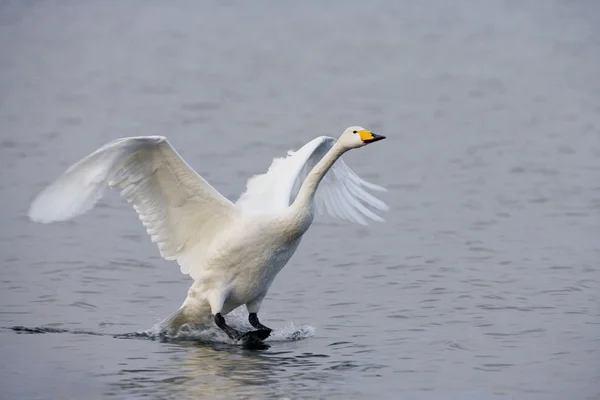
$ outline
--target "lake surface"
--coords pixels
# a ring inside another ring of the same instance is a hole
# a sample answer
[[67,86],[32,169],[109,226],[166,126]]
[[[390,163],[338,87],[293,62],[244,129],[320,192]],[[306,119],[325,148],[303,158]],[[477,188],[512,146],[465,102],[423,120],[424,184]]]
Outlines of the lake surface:
[[[22,334],[0,329],[0,399],[230,399],[234,398],[421,399],[600,399],[600,23],[600,3],[593,1],[405,1],[257,2],[57,1],[2,1],[0,9],[0,324],[88,331],[107,335],[60,333]],[[192,281],[173,263],[161,259],[130,206],[113,192],[93,211],[70,222],[40,226],[25,217],[31,199],[69,165],[111,139],[128,136],[164,134],[189,163],[227,197],[236,199],[250,176],[265,171],[272,160],[320,135],[336,136],[353,123],[388,136],[387,140],[350,153],[344,159],[360,176],[390,189],[380,197],[391,206],[385,221],[364,227],[325,217],[316,220],[294,257],[275,281],[261,309],[261,321],[277,330],[268,350],[249,351],[223,343],[161,343],[157,341],[113,338],[110,334],[147,330],[180,306]],[[300,328],[303,340],[288,340]]]

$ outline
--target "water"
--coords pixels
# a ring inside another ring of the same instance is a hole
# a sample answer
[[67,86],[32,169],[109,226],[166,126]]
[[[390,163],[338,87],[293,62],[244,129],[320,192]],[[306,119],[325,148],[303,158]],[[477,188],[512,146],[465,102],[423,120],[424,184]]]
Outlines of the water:
[[[595,399],[600,397],[599,329],[600,193],[600,7],[596,1],[444,1],[223,2],[5,1],[0,4],[0,244],[0,326],[48,327],[108,334],[104,336],[62,333],[22,334],[0,329],[0,397],[8,399],[192,398],[471,399]],[[261,319],[279,334],[268,350],[250,351],[215,341],[205,344],[115,339],[110,334],[147,330],[179,306],[190,283],[173,262],[162,261],[130,207],[113,192],[90,214],[67,223],[38,226],[25,218],[30,199],[67,166],[112,138],[137,135],[165,134],[186,160],[224,194],[235,200],[251,175],[265,171],[271,160],[323,133],[335,136],[354,123],[388,136],[388,140],[348,154],[346,161],[361,176],[390,189],[382,197],[391,207],[386,223],[363,227],[323,217],[312,226],[295,256],[277,278],[261,309]],[[286,340],[298,329],[306,329],[303,341]]]

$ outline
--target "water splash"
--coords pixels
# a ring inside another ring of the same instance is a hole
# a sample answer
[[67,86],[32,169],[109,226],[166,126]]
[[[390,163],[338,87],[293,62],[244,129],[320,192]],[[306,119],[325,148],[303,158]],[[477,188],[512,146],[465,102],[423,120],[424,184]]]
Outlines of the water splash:
[[[163,320],[148,330],[137,333],[142,336],[168,342],[183,342],[187,341],[207,343],[218,343],[236,345],[240,343],[230,338],[210,321],[205,323],[190,324],[186,324],[182,326],[175,332],[165,325]],[[292,322],[288,322],[284,327],[273,330],[271,334],[265,341],[266,343],[273,342],[286,342],[302,340],[314,336],[315,328],[309,325],[302,325],[298,326]],[[226,316],[229,325],[240,332],[245,333],[256,329],[249,324],[247,314],[237,308]]]
[[[102,333],[90,331],[59,328],[45,326],[37,327],[14,326],[7,328],[21,334],[32,334],[63,333],[98,336],[110,336],[120,339],[139,339],[154,340],[169,343],[192,342],[211,344],[219,344],[238,345],[239,342],[231,339],[223,332],[219,329],[210,325],[184,325],[175,332],[171,332],[163,328],[159,323],[153,327],[147,330],[129,333],[116,334],[110,333]],[[312,337],[315,333],[315,327],[308,325],[302,325],[298,326],[290,322],[282,328],[273,330],[269,338],[265,340],[266,344],[271,343],[275,343],[297,341]],[[243,333],[254,329],[246,324],[238,316],[233,316],[230,321],[231,325]]]
[[315,332],[315,327],[308,325],[304,325],[296,326],[292,321],[282,328],[274,330],[271,335],[266,341],[269,342],[285,342],[302,340],[314,336]]
[[[212,343],[218,343],[235,345],[240,343],[230,338],[221,330],[211,325],[204,325],[200,324],[190,325],[188,324],[184,325],[174,332],[163,327],[159,323],[157,325],[148,330],[132,333],[113,335],[117,338],[127,339],[132,338],[139,338],[153,340],[157,340],[163,342],[189,342]],[[314,336],[315,332],[315,327],[308,325],[302,325],[298,326],[292,322],[290,322],[282,328],[274,329],[271,334],[265,341],[266,343],[275,342],[287,342],[303,340]],[[255,329],[254,328],[236,323],[236,321],[231,321],[229,325],[244,333]]]

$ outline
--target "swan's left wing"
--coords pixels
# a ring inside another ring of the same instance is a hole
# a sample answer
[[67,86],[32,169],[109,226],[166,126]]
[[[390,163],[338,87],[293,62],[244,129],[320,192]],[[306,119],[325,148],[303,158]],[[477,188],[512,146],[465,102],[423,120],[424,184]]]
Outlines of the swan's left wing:
[[[273,211],[285,209],[293,202],[305,178],[312,169],[331,148],[337,140],[326,136],[321,136],[311,141],[295,152],[289,151],[287,157],[274,159],[266,174],[253,176],[248,182],[246,190],[238,200],[237,205],[244,209],[260,211]],[[368,182],[359,177],[346,165],[343,158],[339,158],[325,176],[318,187],[314,201],[316,211],[322,214],[326,213],[333,216],[366,225],[366,218],[383,222],[381,217],[374,213],[372,209],[388,211],[387,205],[366,190],[385,191],[383,187]]]
[[237,216],[237,207],[223,196],[189,166],[163,136],[144,136],[119,139],[112,141],[73,165],[38,195],[31,205],[29,216],[34,221],[46,223],[67,220],[91,210],[108,187],[119,188],[123,196],[132,204],[153,242],[157,243],[161,256],[168,260],[177,259],[182,271],[196,280],[204,266],[196,262],[194,256],[208,246],[217,234]]

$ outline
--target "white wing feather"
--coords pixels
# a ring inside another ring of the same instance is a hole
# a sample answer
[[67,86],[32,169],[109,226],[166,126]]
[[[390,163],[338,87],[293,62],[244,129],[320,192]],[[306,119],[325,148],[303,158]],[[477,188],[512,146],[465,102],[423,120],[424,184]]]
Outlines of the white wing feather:
[[[272,211],[285,209],[293,202],[304,180],[310,171],[331,148],[337,140],[326,136],[321,136],[308,143],[296,152],[289,150],[287,158],[276,158],[265,174],[253,176],[248,182],[246,190],[238,200],[237,205],[243,209],[261,211]],[[322,214],[326,213],[332,216],[366,225],[365,217],[373,220],[382,221],[381,217],[374,213],[370,208],[388,211],[387,205],[369,193],[366,189],[378,191],[386,191],[383,187],[369,183],[357,176],[345,163],[343,159],[339,158],[321,181],[316,192],[314,202],[316,211]]]
[[32,203],[29,213],[31,220],[45,223],[70,219],[91,209],[101,197],[108,186],[121,188],[121,194],[133,205],[153,242],[157,243],[161,255],[167,259],[177,259],[183,273],[195,276],[193,268],[202,268],[191,263],[192,257],[185,257],[199,246],[205,248],[220,230],[229,225],[238,208],[224,197],[200,176],[183,160],[163,136],[148,136],[119,139],[109,143],[73,165],[43,191]]

